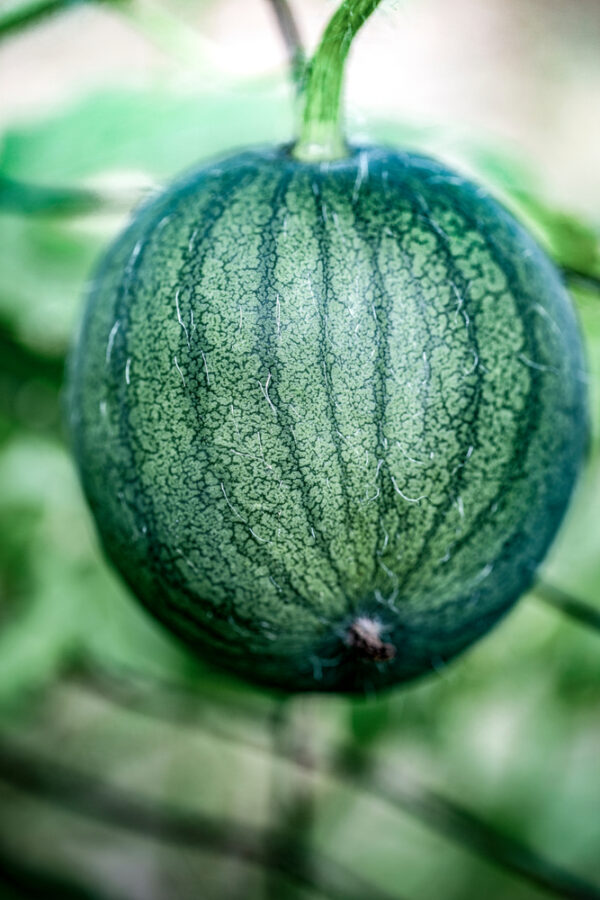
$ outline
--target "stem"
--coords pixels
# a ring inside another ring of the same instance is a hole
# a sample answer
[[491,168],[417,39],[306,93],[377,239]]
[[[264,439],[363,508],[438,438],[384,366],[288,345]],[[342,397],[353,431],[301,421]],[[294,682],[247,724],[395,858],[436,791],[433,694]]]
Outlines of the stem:
[[428,827],[483,859],[496,864],[503,871],[517,876],[556,897],[572,900],[600,900],[600,888],[544,856],[496,826],[486,822],[460,803],[430,788],[408,773],[387,768],[380,764],[366,767],[352,760],[352,747],[338,759],[335,774],[346,779],[357,788],[406,813]]
[[19,859],[1,843],[0,848],[0,896],[5,897],[3,890],[8,886],[13,890],[6,897],[23,898],[58,897],[62,900],[110,900],[117,900],[113,894],[100,894],[97,889],[79,883],[50,871],[33,862],[23,850]]
[[540,580],[533,587],[533,595],[589,629],[600,633],[600,608],[576,597],[557,586]]
[[142,199],[143,193],[139,190],[119,191],[105,191],[101,192],[77,187],[54,187],[27,183],[4,176],[0,174],[0,212],[25,216],[61,218],[89,215],[108,211],[117,212],[128,212]]
[[267,0],[273,11],[282,37],[287,50],[291,77],[298,91],[302,90],[304,81],[306,61],[305,54],[298,27],[287,0]]
[[277,842],[277,835],[270,829],[200,812],[196,813],[180,811],[104,783],[92,776],[2,739],[0,743],[0,781],[9,786],[99,822],[181,847],[201,848],[219,855],[224,855],[265,868],[276,867],[279,874],[298,886],[335,900],[400,900],[324,854],[313,846],[305,849],[311,856],[312,864],[309,871],[298,865],[296,854],[288,844],[274,859],[268,848]]
[[[314,822],[314,795],[310,767],[311,755],[306,741],[312,730],[307,716],[303,728],[298,727],[297,716],[294,715],[295,707],[291,698],[281,698],[276,700],[271,722],[272,740],[271,766],[272,778],[271,786],[273,813],[278,843],[270,849],[276,857],[282,853],[293,854],[296,867],[309,881],[311,877],[312,856],[310,850],[312,829]],[[267,880],[266,900],[290,900],[297,895],[289,891],[289,885],[275,877]],[[291,762],[294,768],[290,771],[282,762]],[[272,869],[277,873],[277,866]]]
[[[335,784],[345,786],[364,796],[376,797],[382,804],[409,816],[468,851],[493,864],[506,873],[518,877],[558,898],[570,898],[574,900],[600,900],[600,888],[550,859],[497,826],[486,821],[463,805],[431,788],[410,772],[386,767],[379,761],[356,755],[356,741],[341,750],[333,761],[319,753],[309,760],[297,754],[291,757],[287,751],[281,757],[293,765],[319,774]],[[241,730],[239,734],[233,732],[217,716],[210,721],[194,718],[198,711],[196,691],[189,691],[189,715],[173,700],[174,696],[185,696],[187,692],[173,685],[163,686],[154,678],[144,687],[133,687],[130,681],[121,682],[108,672],[83,668],[83,683],[111,700],[143,715],[158,716],[197,728],[200,720],[216,739],[241,744],[259,753],[281,752],[286,749],[265,746],[264,741],[251,739]],[[229,720],[238,719],[243,712],[240,706],[235,716],[229,716]],[[253,709],[251,719],[256,722],[257,710]],[[207,703],[201,708],[207,716]]]
[[[30,0],[9,11],[0,17],[0,39],[10,36],[14,33],[47,17],[60,12],[65,11],[79,4],[94,2],[94,0]],[[103,0],[106,2],[115,2],[115,0]],[[102,0],[96,2],[104,2]]]
[[[591,292],[600,293],[600,276],[591,272],[579,270],[570,266],[562,266],[562,272],[570,287],[587,289]],[[556,264],[560,265],[560,261]]]
[[341,97],[345,61],[353,38],[382,0],[344,0],[328,23],[319,45],[309,64],[304,100],[304,105],[299,138],[293,150],[293,156],[302,161],[326,161],[346,157],[348,152],[342,126]]
[[[288,824],[286,820],[285,800],[282,795],[282,782],[280,769],[278,764],[285,746],[285,733],[288,723],[288,715],[287,698],[276,698],[269,722],[271,735],[272,751],[270,762],[270,793],[269,802],[277,841],[271,846],[267,847],[268,854],[275,864],[279,855],[285,851],[284,842],[288,837]],[[289,885],[282,881],[278,868],[274,865],[272,869],[266,871],[265,886],[265,900],[278,900],[282,898],[287,899]]]

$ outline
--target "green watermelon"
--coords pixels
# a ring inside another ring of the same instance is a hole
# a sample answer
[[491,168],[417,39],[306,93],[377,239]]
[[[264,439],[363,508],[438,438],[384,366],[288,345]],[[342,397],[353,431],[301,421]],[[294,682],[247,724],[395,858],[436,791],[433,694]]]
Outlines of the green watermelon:
[[107,254],[93,282],[70,371],[70,420],[76,459],[105,551],[144,606],[200,655],[251,680],[289,690],[364,691],[394,684],[437,668],[485,633],[528,587],[562,520],[587,442],[583,350],[573,310],[556,270],[526,231],[486,192],[429,157],[374,147],[352,149],[347,159],[326,163],[296,162],[287,148],[248,151],[202,167],[144,206]]

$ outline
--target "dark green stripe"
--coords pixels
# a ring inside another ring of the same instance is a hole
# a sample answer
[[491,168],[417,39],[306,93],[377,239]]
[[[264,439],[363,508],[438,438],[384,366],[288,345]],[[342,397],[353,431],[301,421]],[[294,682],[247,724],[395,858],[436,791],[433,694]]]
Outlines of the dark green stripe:
[[[131,416],[136,406],[126,399],[127,386],[120,376],[120,407],[122,415],[121,437],[123,446],[129,450],[131,463],[130,470],[135,473],[136,493],[136,504],[141,511],[148,525],[147,539],[149,548],[150,563],[155,577],[164,582],[164,572],[168,574],[168,584],[161,601],[171,608],[177,607],[180,616],[192,623],[196,622],[195,634],[198,633],[197,618],[181,607],[168,595],[173,588],[191,598],[192,606],[198,604],[199,598],[188,593],[177,568],[178,557],[170,553],[170,545],[159,538],[160,529],[151,490],[146,488],[135,459],[135,432],[131,425]],[[204,225],[202,239],[205,248],[204,257],[211,251],[209,243],[210,235],[220,222],[233,198],[241,194],[258,176],[254,170],[250,170],[244,175],[234,171],[228,180],[218,179],[215,183],[215,192],[212,203],[202,213]],[[144,256],[151,242],[147,238],[133,268],[117,297],[116,318],[123,321],[120,331],[127,330],[135,343],[135,329],[130,328],[130,289],[140,270]],[[211,604],[211,610],[215,619],[226,624],[235,610],[231,599],[222,607]],[[197,405],[185,394],[191,414],[196,417],[201,431],[201,422]],[[150,324],[158,318],[159,310],[151,306],[149,320]],[[243,623],[250,630],[256,631],[257,623],[249,619]],[[123,370],[128,353],[124,352],[120,362],[119,372]],[[154,216],[149,231],[154,237],[157,220]],[[183,190],[178,199],[180,204],[187,194]],[[135,297],[145,297],[139,286]],[[241,624],[243,620],[238,611],[235,617]],[[203,622],[201,634],[206,630]],[[136,401],[141,402],[138,395]],[[174,211],[178,208],[173,204]]]
[[[359,193],[354,202],[355,212],[354,227],[368,251],[378,300],[373,301],[378,336],[375,374],[372,385],[375,408],[379,413],[376,424],[377,442],[377,458],[383,460],[379,476],[381,488],[376,507],[392,508],[396,506],[395,495],[387,458],[385,431],[388,398],[387,381],[392,368],[390,346],[391,335],[390,328],[390,317],[393,300],[386,289],[378,258],[382,242],[380,225],[371,221],[370,209],[373,201],[370,196],[366,205],[362,201],[366,196]],[[376,543],[373,549],[373,562],[372,577],[375,581],[380,570],[379,563],[379,548],[382,544],[384,527],[382,515],[379,511]],[[392,596],[397,593],[397,580]]]
[[[330,249],[321,207],[319,182],[307,176],[308,193],[313,199],[315,210],[314,220],[316,237],[322,269],[323,282],[320,290],[315,294],[320,305],[321,330],[318,342],[319,352],[319,360],[325,381],[324,392],[326,399],[331,439],[335,452],[341,483],[348,543],[353,543],[349,529],[352,520],[349,493],[348,494],[349,474],[343,457],[339,435],[340,427],[335,408],[333,383],[331,371],[327,358],[327,330],[329,318],[329,296],[331,288],[330,261]],[[317,186],[317,190],[313,190],[313,183]]]
[[[309,505],[309,489],[293,432],[294,421],[278,392],[278,368],[279,364],[275,342],[275,320],[268,306],[267,300],[276,280],[275,271],[278,255],[280,251],[278,221],[280,210],[285,207],[285,198],[293,176],[289,171],[281,174],[273,201],[272,213],[263,230],[260,256],[262,267],[261,305],[258,316],[257,339],[255,343],[254,350],[261,362],[263,372],[270,372],[272,376],[272,385],[269,391],[277,411],[277,425],[281,439],[300,485],[299,491],[301,502],[307,521],[311,523],[318,538],[318,544],[328,563],[331,570],[333,584],[343,592],[339,569],[322,532],[314,522],[314,511]],[[321,615],[323,608],[310,602],[310,589],[308,585],[304,596],[295,591],[304,606]],[[287,582],[291,585],[290,574],[288,570],[285,574]],[[321,569],[321,573],[326,573],[328,569]]]
[[[530,445],[530,437],[536,433],[536,425],[540,418],[540,385],[542,372],[532,368],[529,373],[530,389],[527,398],[527,415],[514,416],[518,424],[516,436],[513,443],[514,452],[502,470],[500,489],[475,517],[471,529],[460,537],[453,546],[454,551],[458,551],[472,540],[478,533],[487,520],[491,509],[497,504],[498,511],[503,508],[507,500],[508,492],[505,486],[524,477],[525,464]],[[506,254],[501,255],[488,230],[484,233],[487,251],[504,273],[510,272],[506,279],[513,290],[516,285],[517,290],[513,295],[518,310],[522,307],[524,291],[514,265]],[[534,329],[527,327],[527,316],[521,312],[521,318],[526,324],[523,332],[529,357],[533,359],[539,358],[539,346],[535,338]],[[462,211],[470,226],[480,232],[480,223],[473,217]],[[518,543],[519,534],[511,534],[504,545],[508,549],[514,542]]]
[[[452,487],[447,504],[437,510],[432,524],[423,538],[421,550],[414,563],[412,571],[406,573],[399,586],[400,591],[404,587],[415,569],[418,569],[428,554],[430,541],[444,526],[457,498],[460,494],[460,488],[464,481],[466,468],[464,464],[469,445],[476,449],[478,445],[477,434],[482,397],[483,375],[479,374],[475,379],[472,390],[473,396],[473,409],[469,425],[466,446],[457,458],[458,471],[455,483]],[[456,264],[456,259],[449,246],[449,241],[435,221],[430,210],[426,207],[423,221],[430,225],[429,232],[435,238],[439,254],[444,258],[450,284],[455,284],[465,307],[469,320],[468,333],[473,343],[479,361],[480,351],[475,324],[476,318],[476,311],[470,301],[468,284]],[[448,311],[449,315],[456,314],[456,308],[450,309],[449,305]],[[457,546],[458,540],[450,544],[449,550]],[[451,290],[449,298],[451,302],[455,299]],[[444,407],[449,419],[448,410]]]

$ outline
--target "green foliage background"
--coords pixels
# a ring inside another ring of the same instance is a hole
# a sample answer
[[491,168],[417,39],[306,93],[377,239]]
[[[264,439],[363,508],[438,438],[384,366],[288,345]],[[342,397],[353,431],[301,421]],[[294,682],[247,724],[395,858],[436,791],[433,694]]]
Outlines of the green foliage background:
[[[415,686],[377,698],[280,698],[251,689],[194,661],[140,610],[102,559],[69,455],[61,422],[63,363],[81,307],[86,281],[100,253],[144,192],[205,157],[247,144],[287,140],[293,132],[293,100],[283,72],[268,79],[208,83],[204,92],[167,89],[105,89],[38,120],[7,128],[0,142],[0,865],[0,897],[33,896],[55,889],[58,896],[173,898],[352,897],[431,898],[532,900],[546,896],[600,897],[600,832],[599,634],[552,607],[547,589],[534,590],[498,628],[462,660]],[[600,219],[589,222],[550,206],[537,185],[534,166],[478,139],[450,136],[441,129],[373,120],[368,123],[369,139],[418,147],[445,157],[483,180],[527,221],[566,272],[585,333],[589,361],[592,426],[589,462],[567,521],[542,574],[544,580],[591,604],[588,620],[600,614],[600,478],[598,392],[600,381]],[[535,885],[514,841],[533,849],[552,866],[577,872],[587,885]],[[155,809],[205,824],[189,838],[178,837],[168,816],[148,830]],[[139,813],[137,826],[101,793],[108,788]],[[106,173],[123,171],[144,175],[127,186],[106,186]],[[499,844],[485,840],[486,824],[500,831]],[[464,810],[478,817],[467,828]]]

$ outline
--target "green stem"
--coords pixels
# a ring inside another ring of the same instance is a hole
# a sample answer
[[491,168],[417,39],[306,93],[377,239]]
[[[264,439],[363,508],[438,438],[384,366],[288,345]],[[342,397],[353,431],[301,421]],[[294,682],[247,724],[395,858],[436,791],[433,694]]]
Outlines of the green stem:
[[[600,275],[582,269],[578,269],[568,265],[562,267],[563,274],[570,287],[579,287],[594,293],[600,293]],[[556,263],[560,266],[560,260]]]
[[600,633],[600,608],[575,596],[555,585],[539,580],[533,585],[533,595],[589,629]]
[[[556,897],[574,900],[600,900],[600,888],[551,860],[497,826],[487,822],[469,809],[433,789],[408,772],[385,767],[374,758],[365,766],[365,755],[356,757],[356,741],[350,747],[340,751],[333,760],[318,752],[310,761],[298,753],[292,759],[287,752],[281,757],[296,767],[307,768],[337,785],[352,789],[364,797],[374,797],[392,810],[411,816],[436,833],[445,837],[509,874],[517,876]],[[157,679],[145,677],[145,684],[132,687],[134,683],[125,671],[119,677],[99,667],[91,668],[88,660],[81,671],[83,685],[94,690],[111,701],[142,714],[187,724],[195,728],[201,723],[216,739],[237,744],[243,742],[246,747],[258,752],[283,751],[280,747],[268,747],[258,738],[248,738],[248,730],[231,731],[231,722],[243,723],[245,711],[241,705],[224,718],[217,714],[211,719],[208,712],[210,701],[204,694],[200,711],[205,718],[198,719],[198,688],[183,688],[174,684],[161,684]],[[258,705],[252,707],[249,721],[255,724],[261,714]]]
[[[284,696],[276,699],[271,719],[272,743],[271,769],[272,773],[271,796],[277,843],[270,849],[276,858],[282,854],[293,857],[298,871],[303,872],[305,878],[311,879],[312,854],[310,850],[314,817],[314,794],[309,761],[311,757],[308,745],[309,736],[312,732],[308,714],[310,701],[305,700],[303,722],[299,721],[292,698]],[[297,896],[280,877],[272,877],[267,880],[265,897],[269,900],[291,900]],[[277,876],[278,866],[272,865],[273,876]],[[291,762],[294,769],[282,764],[283,760]]]
[[[0,16],[0,39],[10,36],[24,28],[30,25],[36,24],[41,20],[52,15],[85,3],[94,2],[94,0],[28,0]],[[115,2],[115,0],[104,0],[104,2]]]
[[293,157],[303,161],[327,161],[345,157],[348,152],[342,126],[341,97],[345,61],[354,37],[382,0],[344,0],[328,23],[319,45],[309,65],[304,98],[304,105],[299,138],[293,150]]
[[9,787],[30,795],[39,800],[90,818],[94,821],[173,845],[179,850],[183,848],[201,848],[210,853],[222,855],[264,868],[276,866],[280,875],[312,895],[324,896],[332,900],[399,900],[398,896],[376,887],[354,870],[350,870],[312,845],[305,850],[311,855],[312,864],[309,870],[298,864],[296,852],[283,852],[274,857],[269,850],[279,839],[272,829],[207,813],[178,810],[103,782],[90,775],[1,738],[0,743],[0,786],[3,792]]
[[18,856],[12,848],[6,848],[3,841],[0,845],[0,896],[5,900],[23,898],[57,897],[61,900],[109,900],[115,900],[115,894],[101,894],[96,888],[78,882],[57,874],[29,858],[29,854],[22,849]]

